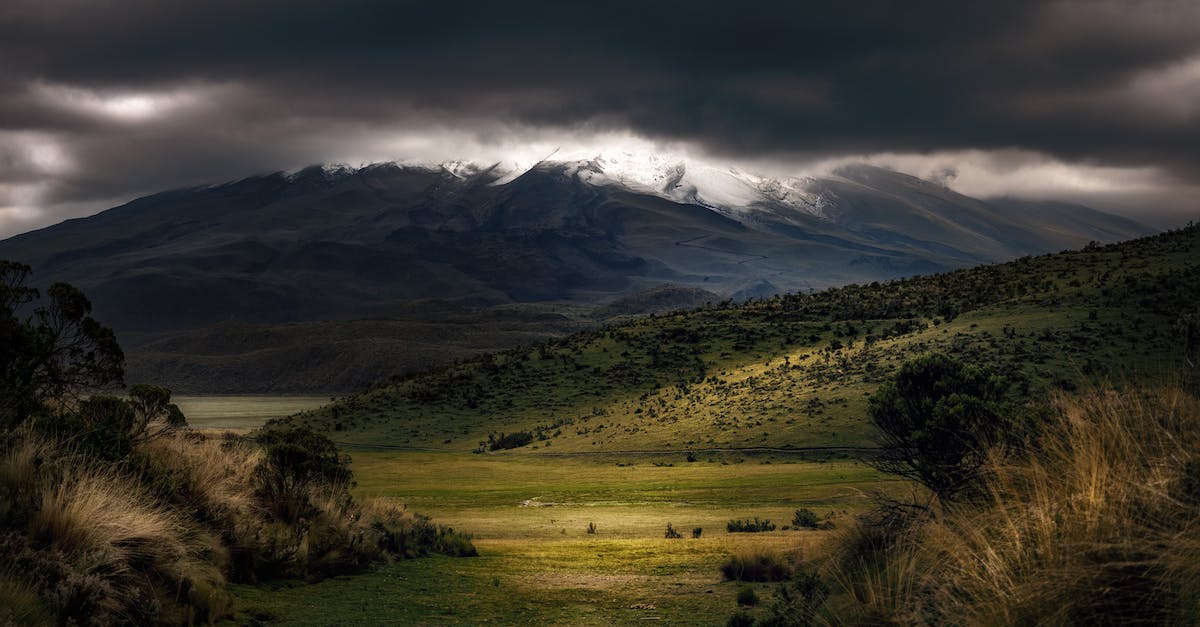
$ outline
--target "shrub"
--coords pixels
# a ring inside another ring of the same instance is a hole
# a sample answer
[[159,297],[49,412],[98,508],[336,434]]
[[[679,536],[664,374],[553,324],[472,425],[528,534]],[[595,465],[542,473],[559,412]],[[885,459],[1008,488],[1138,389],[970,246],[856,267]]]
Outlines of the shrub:
[[263,457],[255,472],[260,502],[276,518],[287,523],[294,523],[315,513],[311,498],[313,492],[348,496],[347,490],[351,477],[348,457],[340,454],[333,442],[323,435],[304,427],[264,429],[255,439],[262,448]]
[[760,520],[757,516],[752,520],[748,519],[744,520],[731,520],[727,522],[727,532],[733,533],[738,532],[766,532],[775,530],[776,526],[768,520]]
[[692,538],[696,539],[701,537],[703,530],[701,527],[695,527],[692,531]]
[[821,609],[829,595],[831,589],[814,573],[798,568],[792,579],[779,585],[776,595],[776,601],[769,607],[769,615],[758,624],[764,627],[779,627],[797,625],[805,626],[814,624],[817,612]]
[[804,528],[815,529],[819,528],[821,524],[819,518],[812,510],[805,508],[796,509],[791,524],[793,528]]
[[879,453],[872,463],[876,468],[920,483],[943,499],[951,498],[969,486],[984,461],[983,450],[1009,434],[1010,426],[1001,416],[1000,403],[1005,384],[1002,380],[940,354],[931,353],[904,364],[894,380],[881,386],[869,401],[869,413],[872,421],[879,430]]
[[755,623],[754,617],[748,613],[740,611],[730,616],[730,617],[726,624],[729,627],[753,627]]
[[1182,497],[1194,464],[1200,461],[1200,401],[1174,389],[1149,393],[1104,391],[1058,399],[1057,409],[1027,450],[1011,453],[999,447],[990,450],[981,480],[986,498],[945,509],[915,525],[895,528],[869,544],[877,551],[866,567],[840,566],[833,580],[853,599],[851,622],[882,622],[929,615],[946,624],[1008,623],[1013,624],[1197,624],[1200,617],[1200,545],[1194,532],[1200,505]]
[[420,557],[429,553],[435,553],[455,557],[471,557],[479,555],[470,537],[456,532],[451,528],[433,524],[428,517],[410,513],[405,509],[376,500],[364,507],[359,517],[368,523],[375,545],[386,554],[402,558]]
[[489,434],[488,446],[489,450],[494,451],[519,448],[532,442],[534,438],[532,433],[525,431],[521,431],[507,434],[501,432],[498,436],[494,434]]
[[743,587],[739,589],[736,598],[736,602],[742,606],[755,606],[759,604],[759,599],[754,589],[750,587]]
[[666,528],[665,532],[664,537],[670,539],[678,539],[682,537],[680,533],[676,530],[670,522],[668,522]]
[[596,526],[594,522],[589,522],[586,530],[588,534],[596,534],[597,530]]
[[791,574],[791,568],[776,554],[760,549],[741,551],[731,556],[720,568],[722,575],[729,580],[756,582],[779,581],[787,579]]

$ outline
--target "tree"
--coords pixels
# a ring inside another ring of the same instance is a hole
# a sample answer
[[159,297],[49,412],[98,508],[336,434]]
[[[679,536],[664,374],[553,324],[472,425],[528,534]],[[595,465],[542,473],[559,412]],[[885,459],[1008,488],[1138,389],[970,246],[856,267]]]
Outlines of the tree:
[[894,382],[884,383],[869,401],[869,414],[879,431],[880,451],[872,463],[878,469],[919,482],[944,500],[952,499],[970,485],[982,462],[982,453],[987,447],[1009,432],[1009,423],[1002,417],[1001,404],[1005,386],[1003,380],[941,354],[933,353],[918,358],[903,365]]
[[136,384],[129,387],[130,403],[133,409],[135,418],[130,433],[133,438],[152,437],[164,431],[187,426],[186,418],[178,406],[170,402],[172,391],[163,387],[145,384]]
[[[10,428],[47,408],[49,404],[73,404],[79,392],[91,388],[101,388],[122,383],[124,355],[112,330],[99,324],[91,315],[91,303],[79,290],[65,283],[56,283],[50,286],[43,301],[37,289],[26,286],[31,271],[30,266],[0,259],[0,428]],[[29,314],[28,308],[40,304]]]
[[342,493],[349,487],[352,477],[347,456],[339,454],[335,444],[328,437],[304,427],[264,428],[255,439],[263,450],[263,458],[255,472],[260,500],[277,519],[292,523],[310,515],[314,510],[309,494],[314,490],[328,494]]

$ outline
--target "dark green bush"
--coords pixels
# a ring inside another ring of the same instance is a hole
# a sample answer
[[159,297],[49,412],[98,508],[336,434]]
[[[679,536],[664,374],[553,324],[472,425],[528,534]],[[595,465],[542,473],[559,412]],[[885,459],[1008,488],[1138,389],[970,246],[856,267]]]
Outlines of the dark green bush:
[[469,536],[456,532],[452,528],[433,524],[429,518],[419,514],[411,515],[386,516],[372,522],[372,531],[378,536],[377,544],[380,549],[389,555],[403,559],[419,557],[432,553],[456,557],[475,557],[478,553]]
[[276,518],[285,522],[294,523],[311,514],[313,509],[310,499],[313,490],[342,491],[348,489],[351,478],[348,456],[341,455],[332,441],[325,436],[304,427],[263,429],[254,439],[262,447],[264,456],[255,472],[260,502]]
[[726,624],[729,627],[753,627],[755,623],[753,616],[745,612],[740,611],[730,616],[730,617]]
[[731,533],[740,532],[761,532],[774,531],[777,527],[768,520],[760,520],[757,516],[752,520],[748,519],[744,520],[731,520],[727,522],[727,531]]
[[739,589],[736,598],[736,602],[742,606],[755,606],[759,604],[759,599],[754,589],[750,587],[743,587]]
[[776,600],[769,608],[770,615],[757,623],[761,627],[782,627],[805,626],[814,624],[816,615],[829,596],[829,587],[815,574],[798,568],[792,579],[779,585],[776,596]]
[[526,445],[532,442],[534,438],[532,433],[524,431],[507,434],[501,432],[498,436],[494,434],[489,434],[488,449],[492,451],[512,449],[518,448]]
[[870,399],[869,412],[872,421],[879,430],[879,453],[872,463],[877,469],[921,483],[943,499],[952,498],[971,484],[982,461],[981,452],[989,445],[1012,434],[1010,423],[1004,419],[1000,404],[1006,384],[1003,380],[938,353],[931,353],[904,364],[894,381],[883,384]]
[[791,574],[791,568],[776,555],[763,551],[749,551],[736,554],[730,557],[720,568],[722,575],[729,580],[756,582],[781,581],[788,579]]
[[816,514],[811,510],[807,508],[800,508],[795,511],[791,525],[795,528],[802,528],[817,529],[821,525],[820,520]]

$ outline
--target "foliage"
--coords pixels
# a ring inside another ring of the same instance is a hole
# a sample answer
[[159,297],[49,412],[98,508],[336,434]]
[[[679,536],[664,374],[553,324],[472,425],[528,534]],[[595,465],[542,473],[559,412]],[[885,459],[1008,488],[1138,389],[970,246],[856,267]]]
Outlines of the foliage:
[[59,406],[74,399],[79,391],[86,388],[101,388],[122,382],[124,356],[112,331],[91,317],[91,303],[79,290],[63,282],[51,285],[42,304],[34,308],[31,316],[26,311],[39,303],[39,291],[26,285],[31,269],[23,264],[0,260],[0,428],[12,428],[29,417],[46,411],[49,402]]
[[664,537],[668,539],[678,539],[683,537],[673,526],[670,522],[668,522],[665,530]]
[[753,627],[755,623],[754,617],[750,614],[743,611],[739,611],[730,616],[726,624],[727,627]]
[[1042,431],[1019,456],[1001,446],[990,450],[980,498],[943,511],[916,524],[889,529],[871,557],[864,559],[858,545],[844,550],[852,558],[837,564],[834,580],[847,601],[841,614],[849,622],[912,622],[915,616],[936,624],[1195,624],[1200,618],[1200,544],[1194,532],[1200,505],[1190,497],[1200,454],[1200,400],[1178,389],[1099,391],[1060,398]]
[[803,528],[816,529],[821,526],[820,518],[811,510],[807,508],[800,508],[795,511],[791,524],[795,528]]
[[278,427],[260,431],[255,440],[262,447],[263,457],[255,473],[258,483],[258,496],[265,507],[277,518],[293,524],[315,512],[310,492],[314,490],[348,499],[347,489],[351,479],[348,456],[340,454],[333,442],[323,435],[303,427]]
[[[1006,398],[1018,404],[1041,401],[1051,392],[1101,378],[1139,383],[1176,375],[1186,343],[1175,323],[1200,300],[1200,227],[1095,249],[1034,257],[959,271],[785,296],[745,304],[721,303],[707,308],[640,319],[398,377],[382,385],[294,419],[326,432],[341,424],[339,440],[453,449],[483,440],[500,425],[545,436],[556,450],[670,450],[682,455],[705,448],[744,447],[871,446],[875,431],[868,418],[866,394],[892,378],[904,362],[934,350],[987,370],[1009,381]],[[843,348],[828,350],[835,338]]]
[[71,286],[56,283],[47,291],[47,302],[22,319],[22,308],[34,305],[38,292],[24,286],[29,267],[0,261],[0,485],[0,622],[79,624],[178,624],[214,621],[232,613],[226,578],[254,580],[261,576],[311,576],[359,570],[374,561],[437,553],[456,556],[476,555],[470,538],[418,515],[378,506],[364,507],[351,499],[348,461],[326,437],[306,429],[285,427],[264,430],[251,443],[235,438],[216,439],[182,430],[187,422],[166,388],[143,384],[131,386],[128,398],[100,395],[78,398],[83,389],[120,381],[122,354],[111,332],[92,320],[88,300]]
[[47,414],[34,421],[34,428],[44,434],[69,441],[81,453],[102,460],[115,461],[127,458],[137,444],[187,425],[186,419],[176,405],[170,402],[171,392],[165,388],[147,385],[131,386],[129,399],[97,395],[78,400],[73,411],[65,410]]
[[830,589],[815,573],[802,569],[797,569],[790,580],[780,584],[777,590],[776,601],[770,606],[769,615],[757,623],[760,627],[806,627],[814,624],[819,612],[830,594]]
[[879,430],[879,452],[873,463],[878,469],[919,482],[943,499],[951,498],[966,488],[983,462],[982,450],[1009,433],[1002,414],[1000,404],[1005,386],[1003,380],[938,353],[931,353],[904,364],[893,382],[884,383],[870,399],[869,411],[872,421]]
[[506,434],[502,432],[498,435],[489,433],[487,445],[487,450],[494,451],[519,448],[532,442],[534,438],[533,434],[527,431],[521,431]]
[[762,549],[742,551],[731,556],[720,568],[722,575],[729,580],[756,582],[783,581],[791,576],[792,568],[777,555]]
[[759,599],[754,589],[747,586],[739,589],[736,597],[736,601],[739,605],[746,606],[755,606],[759,604]]
[[757,516],[752,520],[748,519],[744,520],[731,520],[727,522],[727,532],[733,533],[748,532],[766,532],[775,530],[776,526],[768,520],[760,520]]

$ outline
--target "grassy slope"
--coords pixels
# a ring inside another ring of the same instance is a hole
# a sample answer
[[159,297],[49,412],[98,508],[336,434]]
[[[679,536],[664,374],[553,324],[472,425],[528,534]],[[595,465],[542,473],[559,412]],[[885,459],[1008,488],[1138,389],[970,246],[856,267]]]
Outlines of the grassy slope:
[[540,435],[526,450],[548,452],[737,447],[868,446],[872,435],[864,414],[867,396],[903,362],[923,352],[937,349],[1009,374],[1022,395],[1037,396],[1050,389],[1108,377],[1124,382],[1158,378],[1175,367],[1180,357],[1176,319],[1200,299],[1200,229],[1194,228],[1101,248],[1029,258],[940,275],[790,296],[739,306],[730,305],[644,319],[489,356],[405,378],[292,419],[326,430],[343,443],[472,450],[492,432],[533,431]]

